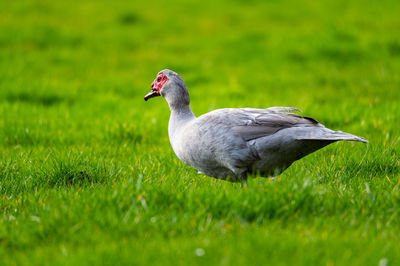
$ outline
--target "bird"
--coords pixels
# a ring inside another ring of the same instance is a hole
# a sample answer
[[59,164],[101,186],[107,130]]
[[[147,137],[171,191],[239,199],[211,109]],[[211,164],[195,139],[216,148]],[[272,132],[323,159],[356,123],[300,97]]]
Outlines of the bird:
[[264,109],[252,108],[228,108],[218,109],[196,117],[191,109],[189,94],[184,80],[172,70],[164,69],[158,73],[151,85],[151,91],[143,97],[145,101],[161,95],[169,105],[170,113],[168,132],[170,143],[175,154],[181,161],[208,176],[232,182],[247,182],[248,176],[274,177],[280,174],[299,159],[334,142],[342,140],[364,142],[369,142],[364,138],[347,133],[329,129],[313,118],[299,115],[300,110],[293,107],[272,107]]

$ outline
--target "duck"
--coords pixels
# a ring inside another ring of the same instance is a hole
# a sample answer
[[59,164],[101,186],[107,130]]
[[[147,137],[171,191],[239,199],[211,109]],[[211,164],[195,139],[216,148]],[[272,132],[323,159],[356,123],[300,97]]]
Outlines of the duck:
[[264,109],[254,108],[226,108],[214,110],[198,117],[191,111],[189,94],[185,82],[178,74],[171,70],[166,69],[159,72],[151,85],[151,91],[143,97],[145,101],[158,96],[163,97],[168,104],[170,111],[168,129],[169,141],[176,156],[184,163],[211,177],[232,182],[245,182],[249,176],[276,177],[298,160],[332,143],[343,140],[347,141],[368,142],[365,138],[340,131],[335,131],[326,127],[313,118],[296,114],[302,112],[298,109],[293,107],[272,107]]

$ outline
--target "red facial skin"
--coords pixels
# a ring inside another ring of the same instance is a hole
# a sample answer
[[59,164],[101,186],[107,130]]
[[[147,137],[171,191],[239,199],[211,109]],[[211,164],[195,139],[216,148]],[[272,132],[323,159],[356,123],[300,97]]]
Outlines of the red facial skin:
[[156,78],[151,85],[152,90],[156,90],[158,94],[159,95],[160,95],[160,91],[163,86],[168,80],[168,78],[163,74],[159,74]]
[[151,85],[152,90],[144,97],[145,101],[146,101],[151,98],[162,95],[161,94],[160,91],[164,85],[168,80],[167,76],[161,73],[161,74],[158,75]]

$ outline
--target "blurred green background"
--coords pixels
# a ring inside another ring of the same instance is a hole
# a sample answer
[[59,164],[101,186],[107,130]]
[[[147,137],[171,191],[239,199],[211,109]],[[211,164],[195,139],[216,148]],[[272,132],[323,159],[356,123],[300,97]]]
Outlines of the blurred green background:
[[[254,1],[88,1],[3,1],[0,6],[0,261],[2,265],[109,264],[259,264],[394,265],[400,263],[398,251],[400,192],[399,132],[400,84],[400,1]],[[193,112],[197,115],[222,107],[247,107],[294,106],[331,128],[366,137],[370,144],[346,143],[334,144],[296,163],[275,181],[255,178],[247,187],[216,180],[202,175],[178,161],[170,148],[167,132],[169,113],[167,104],[160,98],[142,101],[157,73],[166,67],[179,73],[188,85]]]

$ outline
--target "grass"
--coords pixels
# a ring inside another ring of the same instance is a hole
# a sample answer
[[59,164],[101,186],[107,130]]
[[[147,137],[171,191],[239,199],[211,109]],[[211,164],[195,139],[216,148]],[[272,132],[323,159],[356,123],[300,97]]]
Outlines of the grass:
[[[97,265],[140,264],[185,265],[195,264],[348,265],[400,265],[398,237],[400,233],[400,162],[399,158],[400,40],[399,3],[395,1],[364,2],[360,1],[184,1],[74,1],[0,1],[0,265]],[[294,106],[331,128],[366,137],[371,143],[335,143],[297,162],[275,180],[253,178],[246,187],[205,177],[179,161],[172,152],[167,135],[168,107],[162,98],[143,101],[157,72],[167,67],[180,73],[189,87],[193,110],[197,115],[222,107],[249,107]]]

